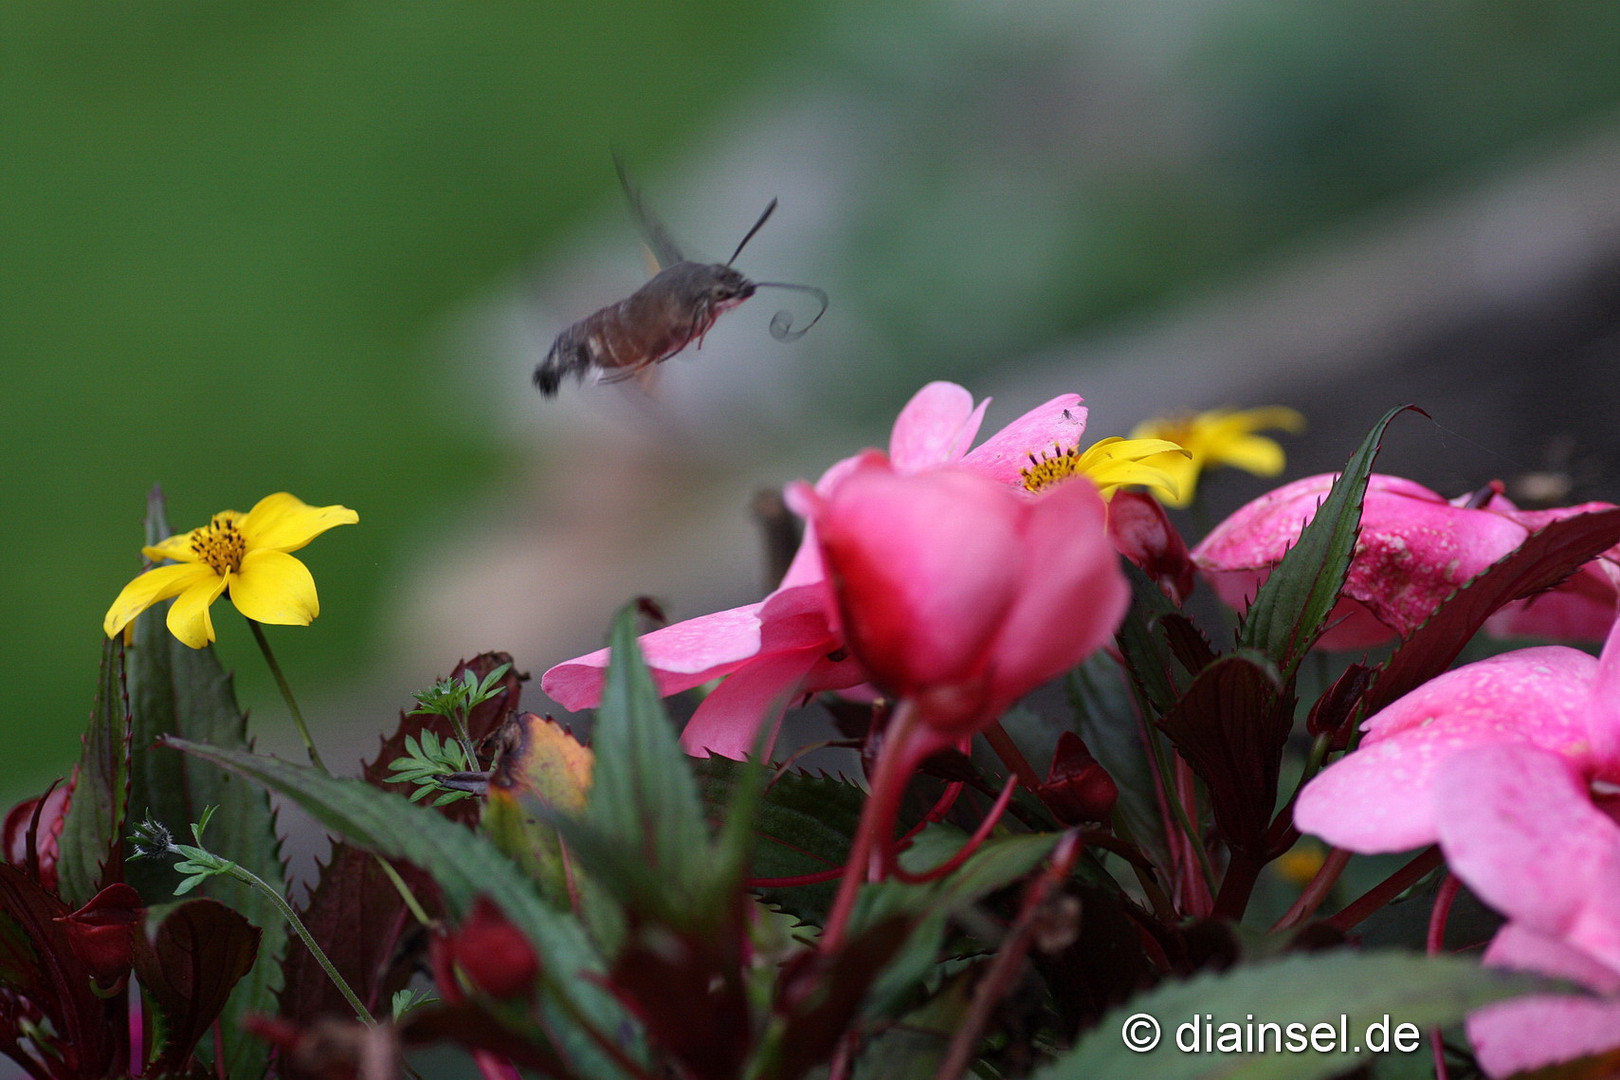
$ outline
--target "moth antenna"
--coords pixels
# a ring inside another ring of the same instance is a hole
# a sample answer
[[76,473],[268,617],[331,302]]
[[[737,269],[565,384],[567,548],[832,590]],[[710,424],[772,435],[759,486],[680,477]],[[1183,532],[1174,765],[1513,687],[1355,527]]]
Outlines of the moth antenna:
[[740,254],[746,245],[773,214],[779,201],[773,198],[767,206],[760,217],[743,238],[732,255],[727,261],[725,265],[729,266]]
[[788,289],[808,293],[820,300],[820,310],[801,328],[793,329],[793,316],[788,310],[778,311],[773,317],[770,324],[770,331],[773,337],[781,341],[792,341],[798,339],[817,323],[829,306],[829,299],[825,291],[816,287],[799,284],[768,282],[755,282],[756,287],[768,287]]

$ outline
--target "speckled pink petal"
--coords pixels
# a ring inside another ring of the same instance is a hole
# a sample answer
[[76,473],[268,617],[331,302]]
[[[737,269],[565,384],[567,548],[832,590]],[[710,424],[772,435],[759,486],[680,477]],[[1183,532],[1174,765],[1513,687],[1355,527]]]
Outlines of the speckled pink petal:
[[1066,450],[1077,446],[1084,434],[1088,412],[1077,394],[1063,394],[1025,413],[969,452],[962,460],[963,465],[1000,482],[1017,487],[1023,486],[1021,471],[1029,466],[1031,454],[1037,457],[1059,445]]
[[1455,752],[1436,770],[1433,800],[1437,811],[1440,845],[1453,871],[1486,903],[1526,929],[1558,939],[1611,968],[1620,969],[1620,825],[1593,805],[1586,778],[1573,763],[1552,752],[1528,746],[1493,745]]
[[[1343,593],[1361,603],[1376,620],[1390,628],[1388,638],[1408,633],[1431,614],[1437,604],[1464,582],[1516,548],[1527,533],[1523,526],[1499,513],[1454,506],[1422,486],[1400,478],[1376,474],[1370,478],[1354,560]],[[1238,510],[1193,550],[1192,557],[1224,599],[1243,588],[1251,597],[1253,572],[1269,572],[1297,538],[1331,488],[1333,474],[1321,474],[1286,485]],[[1351,640],[1348,629],[1329,639],[1329,647],[1360,647],[1370,643],[1362,633]],[[1242,585],[1221,578],[1240,573]]]
[[[813,647],[766,654],[755,659],[730,674],[699,706],[682,733],[681,744],[688,754],[698,757],[715,755],[740,760],[749,756],[762,722],[777,726],[799,692],[802,681],[821,658],[823,649]],[[774,730],[764,746],[763,756],[768,760],[775,738]]]
[[913,396],[897,417],[891,433],[890,456],[896,469],[902,472],[914,472],[924,468],[953,463],[960,459],[976,434],[988,400],[975,408],[972,396],[965,388],[951,382],[937,381],[926,385]]
[[1384,741],[1410,730],[1429,727],[1439,717],[1472,725],[1481,734],[1514,731],[1541,747],[1589,762],[1591,753],[1588,706],[1599,663],[1589,654],[1564,646],[1540,646],[1500,654],[1439,675],[1370,718],[1362,727],[1367,734],[1362,746]]
[[1293,813],[1298,827],[1335,845],[1363,853],[1403,851],[1436,842],[1438,834],[1432,784],[1436,765],[1459,750],[1488,743],[1531,744],[1567,757],[1586,769],[1594,766],[1587,695],[1596,662],[1574,649],[1552,646],[1505,654],[1443,674],[1369,719],[1361,747],[1320,773],[1301,793]]

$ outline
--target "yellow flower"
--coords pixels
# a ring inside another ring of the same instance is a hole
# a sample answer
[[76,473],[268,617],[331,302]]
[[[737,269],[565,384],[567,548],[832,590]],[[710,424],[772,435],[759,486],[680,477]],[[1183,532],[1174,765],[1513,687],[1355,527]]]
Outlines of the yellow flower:
[[1204,469],[1228,465],[1265,477],[1278,475],[1285,466],[1284,450],[1273,440],[1254,433],[1261,430],[1279,430],[1296,433],[1304,429],[1304,417],[1290,408],[1275,406],[1240,411],[1221,409],[1169,418],[1155,418],[1139,424],[1132,432],[1133,438],[1161,438],[1185,448],[1185,456],[1165,455],[1147,462],[1165,471],[1175,482],[1177,492],[1162,499],[1168,506],[1183,507],[1191,503],[1198,477]]
[[[1176,481],[1171,470],[1161,464],[1159,459],[1184,458],[1186,452],[1176,443],[1157,438],[1125,439],[1116,436],[1103,439],[1084,450],[1054,445],[1052,453],[1043,453],[1040,458],[1030,455],[1031,466],[1021,470],[1024,486],[1029,492],[1036,492],[1071,476],[1084,474],[1091,478],[1105,498],[1120,486],[1141,485],[1163,492],[1168,500],[1177,494]],[[1150,466],[1144,459],[1154,461]]]
[[232,603],[245,617],[265,624],[306,625],[320,612],[314,581],[304,564],[290,555],[330,528],[359,521],[357,513],[343,506],[312,507],[283,491],[263,498],[246,515],[229,509],[216,514],[206,526],[170,537],[155,546],[142,548],[144,556],[155,561],[174,560],[143,573],[124,587],[105,615],[104,630],[112,638],[150,606],[175,597],[166,624],[175,637],[192,648],[203,648],[216,637],[208,609],[228,589]]

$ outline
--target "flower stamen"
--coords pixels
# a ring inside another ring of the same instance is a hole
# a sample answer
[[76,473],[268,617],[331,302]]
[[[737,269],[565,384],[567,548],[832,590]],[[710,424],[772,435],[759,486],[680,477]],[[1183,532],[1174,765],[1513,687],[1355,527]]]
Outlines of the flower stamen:
[[208,525],[192,531],[188,545],[198,561],[207,565],[222,576],[240,571],[243,558],[246,553],[246,542],[237,526],[235,519],[217,514]]
[[1144,463],[1144,459],[1162,455],[1185,457],[1187,452],[1177,444],[1159,439],[1127,439],[1108,437],[1081,451],[1077,446],[1067,448],[1054,442],[1052,452],[1043,451],[1040,457],[1030,454],[1030,466],[1021,470],[1024,488],[1031,493],[1037,493],[1077,475],[1086,475],[1095,483],[1100,493],[1107,499],[1117,487],[1138,485],[1175,495],[1177,488],[1175,480],[1162,468]]

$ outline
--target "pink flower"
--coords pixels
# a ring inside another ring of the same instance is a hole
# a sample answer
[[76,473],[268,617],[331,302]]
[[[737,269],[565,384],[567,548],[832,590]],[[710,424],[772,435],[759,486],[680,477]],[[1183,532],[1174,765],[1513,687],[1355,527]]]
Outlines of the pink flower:
[[1508,920],[1486,954],[1487,963],[1569,977],[1608,997],[1603,1001],[1541,996],[1504,1002],[1476,1013],[1468,1026],[1481,1062],[1491,1075],[1502,1075],[1620,1045],[1620,835],[1610,796],[1593,794],[1620,781],[1620,627],[1616,623],[1598,660],[1568,647],[1550,646],[1512,652],[1445,673],[1367,720],[1362,745],[1307,784],[1294,809],[1297,826],[1338,846],[1362,853],[1397,851],[1438,842],[1454,873]]
[[1620,1046],[1620,827],[1612,816],[1613,798],[1595,800],[1588,778],[1569,759],[1542,749],[1489,745],[1460,752],[1437,775],[1435,798],[1447,810],[1441,821],[1441,845],[1452,869],[1483,901],[1508,918],[1485,953],[1486,964],[1568,979],[1602,995],[1596,999],[1542,994],[1509,1000],[1474,1013],[1467,1026],[1477,1057],[1490,1076],[1503,1076]]
[[[1498,495],[1484,509],[1462,505],[1463,500],[1448,501],[1418,483],[1376,473],[1369,480],[1354,559],[1331,625],[1319,643],[1328,649],[1361,649],[1407,635],[1427,618],[1447,595],[1521,544],[1530,531],[1552,520],[1605,507],[1601,503],[1541,512],[1520,511]],[[1242,611],[1312,517],[1331,487],[1335,474],[1321,474],[1289,483],[1244,506],[1219,525],[1192,552],[1193,559],[1225,602]],[[1591,638],[1601,639],[1613,617],[1613,589],[1593,562],[1568,582],[1549,593],[1516,603],[1499,615],[1497,626],[1521,632],[1559,630],[1548,636],[1575,637],[1594,626],[1603,606],[1586,598],[1587,592],[1607,590],[1608,618]]]
[[[667,696],[725,676],[725,681],[701,703],[681,738],[687,751],[701,756],[711,752],[738,758],[748,754],[761,721],[774,724],[794,698],[824,690],[849,688],[866,681],[866,672],[846,655],[826,602],[820,553],[812,523],[780,587],[760,602],[675,624],[644,636],[639,643],[660,692]],[[954,384],[934,381],[920,390],[902,410],[891,433],[889,460],[903,474],[957,463],[1010,486],[1021,486],[1029,456],[1057,444],[1074,445],[1084,431],[1086,411],[1076,394],[1061,395],[1025,414],[970,451],[989,399],[976,405],[967,390]],[[604,649],[555,666],[542,676],[542,689],[565,708],[576,711],[599,703],[609,651]],[[836,463],[816,483],[815,492],[825,496],[861,462],[859,455]]]
[[813,523],[847,645],[879,688],[912,701],[923,723],[956,739],[984,728],[1027,691],[1068,669],[1108,640],[1127,606],[1129,589],[1105,529],[1106,506],[1090,481],[1071,480],[1033,498],[1020,497],[1008,486],[962,467],[906,475],[878,458],[863,461],[825,497],[814,496]]

